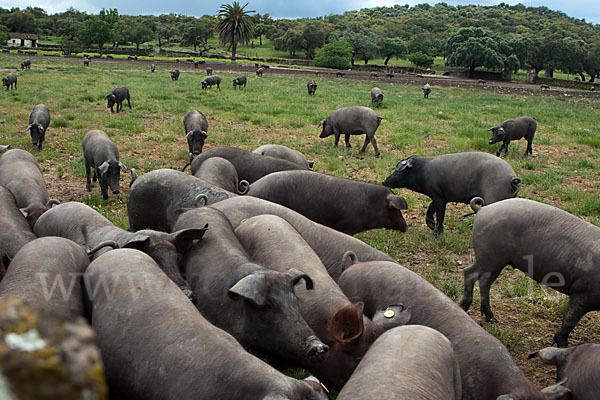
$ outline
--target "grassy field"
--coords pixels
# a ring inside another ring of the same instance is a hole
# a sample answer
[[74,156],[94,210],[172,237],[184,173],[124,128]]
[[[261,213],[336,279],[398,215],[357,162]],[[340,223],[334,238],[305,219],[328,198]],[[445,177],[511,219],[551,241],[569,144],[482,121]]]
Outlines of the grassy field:
[[[370,106],[370,91],[374,82],[317,78],[318,88],[314,98],[306,94],[307,77],[266,74],[262,79],[249,75],[246,89],[233,91],[231,82],[235,74],[214,68],[224,78],[221,89],[200,90],[203,73],[183,71],[179,81],[171,81],[168,71],[160,68],[153,74],[139,65],[94,62],[86,69],[79,60],[34,57],[31,70],[18,73],[18,91],[0,91],[0,143],[32,151],[42,166],[51,196],[63,201],[82,201],[94,207],[119,226],[127,227],[126,199],[129,177],[122,177],[122,193],[103,202],[97,184],[89,195],[85,190],[85,176],[80,141],[90,129],[103,129],[116,142],[125,165],[142,173],[158,168],[181,168],[187,162],[187,149],[182,122],[183,116],[190,108],[206,113],[209,123],[207,148],[218,145],[235,146],[250,150],[264,143],[283,144],[301,151],[314,161],[318,172],[370,182],[379,183],[392,172],[397,161],[414,154],[431,155],[472,150],[496,152],[498,145],[488,146],[489,128],[508,118],[524,115],[534,116],[538,122],[532,157],[524,157],[525,142],[512,142],[507,159],[522,180],[520,196],[558,206],[600,226],[600,139],[600,103],[574,97],[497,94],[483,90],[433,87],[429,100],[423,98],[421,87],[377,82],[386,94],[383,106],[377,111],[384,119],[376,135],[382,156],[375,159],[371,145],[365,154],[357,153],[363,138],[353,137],[351,151],[333,147],[333,138],[319,139],[317,124],[337,108],[352,105]],[[420,273],[455,300],[462,296],[462,269],[472,263],[471,232],[473,218],[459,218],[471,210],[465,205],[450,205],[446,214],[445,233],[436,238],[423,223],[429,198],[402,189],[410,207],[405,216],[410,228],[406,233],[386,230],[376,230],[357,235],[360,239],[389,254],[405,266]],[[535,360],[526,361],[527,354],[549,344],[565,310],[567,298],[526,278],[522,273],[506,269],[492,288],[491,303],[499,323],[490,326],[478,315],[479,301],[477,293],[470,314],[504,342],[527,375],[540,387],[551,383],[555,374]],[[52,120],[42,152],[33,149],[29,135],[23,134],[31,108],[40,102],[50,106]],[[570,344],[600,340],[600,324],[597,313],[589,313],[571,334]],[[111,114],[103,97],[118,85],[127,85],[131,91],[132,111],[126,105],[122,113]],[[22,58],[0,54],[1,76],[17,68]],[[333,207],[344,207],[346,199],[340,199]]]

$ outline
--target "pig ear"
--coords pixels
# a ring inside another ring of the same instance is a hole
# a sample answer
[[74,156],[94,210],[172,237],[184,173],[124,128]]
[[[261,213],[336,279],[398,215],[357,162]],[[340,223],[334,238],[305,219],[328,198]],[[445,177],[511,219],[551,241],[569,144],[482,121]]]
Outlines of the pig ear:
[[403,197],[392,194],[387,195],[388,206],[389,208],[393,208],[399,210],[407,210],[408,206],[406,201]]
[[28,126],[25,131],[26,132],[31,130],[32,126],[31,124],[29,125]]
[[242,278],[233,286],[228,291],[229,295],[234,298],[238,296],[248,300],[255,304],[258,307],[262,307],[266,304],[268,287],[268,282],[266,276],[261,273],[253,273]]
[[150,237],[146,235],[141,234],[137,234],[133,236],[121,247],[125,248],[129,248],[133,249],[142,250],[146,249],[149,243],[150,239]]
[[536,355],[546,364],[558,365],[562,364],[573,351],[576,347],[567,348],[563,348],[547,347],[537,352],[532,354],[530,358]]
[[123,172],[127,172],[127,170],[126,166],[119,161],[118,165],[122,171]]
[[298,270],[294,268],[292,268],[285,272],[290,278],[292,287],[296,285],[300,280],[301,279],[305,279],[306,289],[310,290],[314,287],[313,282],[311,278],[303,272]]
[[191,140],[193,136],[193,131],[189,131],[188,133],[187,131],[186,138],[187,140]]
[[350,304],[338,310],[329,320],[327,324],[327,334],[335,341],[342,344],[347,344],[352,342],[359,338],[362,334],[364,329],[363,316],[364,302],[360,302],[355,304]]
[[541,392],[544,396],[544,399],[551,400],[567,400],[571,398],[571,390],[562,384],[566,383],[568,378],[566,378],[556,384],[552,385],[541,390]]
[[411,316],[411,311],[402,304],[395,305],[390,305],[384,310],[378,310],[375,314],[372,319],[374,327],[375,337],[377,337],[389,329],[407,324]]
[[29,214],[29,212],[28,208],[20,208],[19,210],[24,217],[27,218],[28,218]]
[[5,151],[6,150],[11,146],[9,145],[0,145],[0,153]]
[[205,139],[209,136],[208,135],[207,132],[203,131],[201,133],[202,138]]
[[193,241],[201,239],[208,228],[208,223],[203,228],[199,229],[196,228],[180,230],[170,234],[173,243],[178,253],[184,253],[190,249],[193,245]]
[[326,124],[326,119],[322,119],[324,120],[320,121],[317,127],[318,128],[322,126],[325,126]]
[[104,161],[98,168],[100,174],[104,175],[108,171],[109,165],[107,161]]

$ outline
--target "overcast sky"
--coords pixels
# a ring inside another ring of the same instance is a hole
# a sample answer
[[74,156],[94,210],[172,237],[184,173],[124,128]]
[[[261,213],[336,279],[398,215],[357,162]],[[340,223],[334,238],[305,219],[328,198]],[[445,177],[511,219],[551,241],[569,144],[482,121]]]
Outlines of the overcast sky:
[[[63,11],[71,6],[76,9],[90,13],[96,13],[102,8],[117,8],[120,14],[132,15],[149,14],[159,15],[173,13],[197,16],[217,14],[221,4],[226,3],[231,3],[231,0],[182,0],[173,2],[161,0],[132,1],[128,0],[0,0],[0,7],[5,8],[35,6],[41,7],[50,14]],[[279,0],[240,0],[241,5],[249,3],[247,10],[252,10],[262,14],[268,13],[274,18],[296,18],[325,16],[331,14],[340,14],[346,11],[381,6],[392,6],[396,4],[403,4],[414,5],[426,2],[433,5],[439,1],[412,0],[408,1],[380,0],[305,0],[301,1]],[[512,5],[521,3],[527,6],[545,6],[553,10],[559,10],[571,17],[582,19],[595,24],[600,24],[600,0],[525,0],[521,1],[505,0],[503,2]],[[502,2],[494,0],[446,0],[446,4],[455,5],[477,4],[482,5],[494,5]]]

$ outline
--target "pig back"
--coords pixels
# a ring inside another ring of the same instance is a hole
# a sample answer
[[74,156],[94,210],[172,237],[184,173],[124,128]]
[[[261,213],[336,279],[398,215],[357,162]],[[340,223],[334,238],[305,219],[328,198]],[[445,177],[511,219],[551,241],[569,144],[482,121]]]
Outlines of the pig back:
[[4,253],[12,259],[19,249],[25,244],[37,238],[26,219],[18,208],[14,197],[10,191],[0,185],[0,221],[2,221],[2,230],[0,233],[0,258]]

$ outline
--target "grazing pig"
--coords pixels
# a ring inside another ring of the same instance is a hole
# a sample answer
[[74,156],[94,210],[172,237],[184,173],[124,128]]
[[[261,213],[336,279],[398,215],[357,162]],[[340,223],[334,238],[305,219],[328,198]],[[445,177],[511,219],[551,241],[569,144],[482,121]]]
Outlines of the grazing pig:
[[26,131],[30,131],[31,136],[33,145],[38,147],[38,151],[42,149],[42,144],[45,138],[45,134],[48,127],[50,123],[50,115],[49,108],[44,104],[39,104],[34,107],[29,118],[29,124]]
[[262,77],[264,70],[264,68],[260,67],[262,68],[258,68],[256,71],[256,75],[259,77]]
[[208,68],[207,66],[206,71],[207,76],[211,76],[213,72],[213,68],[209,67]]
[[5,86],[7,91],[10,89],[17,89],[17,75],[12,72],[7,75],[7,76],[2,78],[2,85]]
[[427,83],[426,83],[423,88],[424,98],[428,98],[432,90],[430,85]]
[[600,376],[600,344],[592,343],[585,343],[576,346],[564,349],[559,349],[551,347],[540,350],[537,355],[544,363],[549,364],[557,365],[557,381],[563,386],[569,389],[573,400],[593,400],[597,399],[600,392],[600,382],[597,377]]
[[360,240],[317,223],[288,208],[262,199],[244,196],[224,200],[209,206],[223,212],[228,218],[234,227],[238,227],[242,220],[258,215],[271,214],[279,216],[289,222],[302,236],[319,257],[330,275],[336,282],[344,269],[344,263],[348,257],[344,257],[349,250],[361,260],[368,261],[372,260],[393,261],[390,256],[368,245]]
[[569,302],[560,328],[555,334],[553,340],[560,347],[568,347],[568,336],[583,315],[590,311],[600,310],[600,272],[594,269],[600,262],[600,228],[558,208],[526,199],[508,199],[480,208],[474,200],[473,208],[476,213],[473,228],[472,238],[475,255],[475,263],[464,270],[464,295],[460,305],[467,311],[472,303],[474,283],[479,280],[481,303],[481,311],[489,322],[495,320],[489,304],[490,287],[507,264],[520,270],[536,281],[551,287],[560,292],[570,296]]
[[191,299],[193,293],[181,275],[178,265],[178,257],[190,248],[193,240],[201,239],[204,233],[203,229],[191,229],[175,232],[170,234],[151,230],[143,230],[135,232],[129,232],[117,227],[102,215],[90,207],[82,203],[74,202],[67,202],[48,211],[39,219],[34,228],[35,233],[39,236],[58,236],[70,239],[81,245],[90,249],[95,249],[107,241],[113,241],[121,248],[134,248],[149,254],[170,279]]
[[296,170],[308,170],[309,168],[297,164],[283,159],[255,154],[249,151],[237,148],[225,146],[218,146],[210,149],[194,158],[191,164],[192,175],[196,172],[204,161],[212,157],[221,157],[226,159],[232,163],[236,169],[239,179],[248,181],[250,184],[268,174],[279,171]]
[[182,211],[191,208],[199,207],[236,196],[237,195],[203,180],[179,171],[167,169],[159,169],[147,173],[136,179],[130,188],[127,200],[127,207],[130,227],[135,231],[148,228],[167,232],[171,232],[176,221]]
[[228,332],[244,346],[276,360],[283,360],[294,363],[300,363],[307,360],[324,358],[328,348],[315,334],[300,314],[293,287],[303,279],[307,289],[312,289],[313,283],[309,276],[295,269],[291,269],[284,273],[273,271],[251,261],[237,238],[227,217],[217,210],[206,207],[186,211],[177,221],[174,229],[203,228],[208,224],[209,228],[202,241],[197,242],[186,255],[183,266],[188,280],[197,299],[196,305],[201,314],[215,325]]
[[195,173],[194,176],[218,187],[240,195],[246,194],[249,189],[249,184],[246,180],[238,181],[237,169],[227,160],[220,157],[211,157],[202,163],[199,168]]
[[315,94],[317,87],[317,83],[312,79],[308,81],[307,86],[308,94],[311,96]]
[[304,168],[306,167],[311,168],[313,167],[314,163],[313,161],[308,161],[304,155],[300,151],[294,150],[282,145],[272,144],[267,144],[257,147],[252,153],[263,155],[279,158],[295,163]]
[[90,59],[86,58],[83,61],[84,68],[85,67],[90,65]]
[[111,108],[111,112],[115,112],[113,108],[116,103],[117,113],[123,108],[122,102],[127,99],[129,108],[131,109],[130,96],[128,87],[124,86],[121,86],[114,89],[107,95],[105,97],[107,100],[107,108]]
[[31,227],[17,206],[15,199],[8,189],[0,186],[0,221],[2,221],[2,229],[0,232],[0,257],[6,255],[12,259],[19,249],[25,244],[37,238],[33,232]]
[[101,189],[101,193],[104,200],[108,199],[107,189],[110,187],[114,195],[120,193],[120,171],[126,172],[126,167],[119,160],[119,155],[117,147],[111,139],[102,130],[92,130],[85,135],[82,141],[84,159],[84,163],[86,171],[86,188],[89,193],[91,190],[91,169],[93,169],[93,181],[98,180]]
[[363,358],[350,379],[336,398],[342,400],[400,399],[409,400],[461,400],[462,392],[459,366],[450,341],[443,335],[435,330],[424,326],[413,325],[394,328],[382,334],[375,342]]
[[336,73],[336,77],[341,77],[343,78],[345,74],[344,72],[337,71]]
[[154,73],[155,71],[155,65],[153,62],[151,65],[151,72]]
[[31,69],[31,61],[30,59],[26,59],[21,62],[21,67],[22,71],[26,69]]
[[360,151],[364,152],[370,140],[374,148],[376,157],[380,155],[374,135],[383,118],[378,116],[373,110],[367,107],[359,106],[353,106],[349,107],[344,107],[336,110],[328,117],[318,124],[323,127],[319,137],[325,138],[334,134],[335,138],[334,145],[337,147],[341,133],[345,135],[346,148],[350,148],[350,135],[357,135],[364,134],[366,135],[364,143]]
[[[520,180],[509,164],[489,154],[481,152],[463,152],[430,157],[412,156],[397,163],[395,171],[383,181],[383,185],[393,188],[407,188],[430,197],[432,201],[428,208],[426,216],[427,226],[437,234],[442,232],[447,202],[458,202],[468,204],[475,197],[482,197],[487,205],[505,199],[515,197],[518,193]],[[434,213],[437,218],[437,224],[434,218]]]
[[372,103],[375,103],[377,108],[379,108],[380,107],[384,97],[383,91],[379,88],[378,87],[374,87],[371,91],[371,95]]
[[452,344],[460,367],[463,400],[501,399],[499,396],[511,394],[504,400],[543,400],[548,398],[537,390],[516,365],[502,342],[487,332],[452,300],[422,277],[394,262],[373,261],[356,263],[345,270],[337,282],[351,301],[364,301],[364,312],[368,317],[388,304],[402,304],[411,311],[410,318],[406,325],[423,325],[436,330],[446,336]]
[[[156,400],[173,399],[190,400],[199,398],[264,400],[268,399],[327,400],[326,396],[315,382],[295,380],[282,374],[261,360],[248,353],[227,333],[209,323],[163,274],[148,256],[133,249],[122,249],[109,252],[92,262],[84,277],[90,300],[91,320],[102,354],[111,395],[119,398]],[[110,290],[101,290],[104,284]]]
[[489,141],[489,144],[493,144],[501,141],[502,143],[495,156],[500,156],[502,150],[504,149],[506,155],[507,154],[510,141],[517,140],[524,138],[528,142],[524,156],[528,154],[532,155],[532,143],[537,126],[537,121],[533,118],[526,116],[505,120],[500,125],[490,128],[492,135]]
[[179,79],[180,71],[177,69],[170,71],[171,80],[176,81]]
[[84,315],[83,296],[81,282],[82,275],[89,263],[89,258],[83,247],[68,239],[56,237],[47,237],[33,240],[22,247],[15,255],[4,277],[0,282],[0,299],[5,299],[9,297],[18,297],[24,302],[32,306],[43,315],[55,317],[63,320],[70,319]]
[[236,87],[240,87],[240,90],[243,86],[244,88],[246,87],[247,77],[244,75],[240,76],[239,76],[233,79],[233,88],[236,89]]
[[207,139],[208,122],[204,114],[196,110],[190,110],[185,115],[183,120],[185,132],[189,150],[189,155],[190,163],[194,157],[201,153],[206,139]]
[[55,204],[59,204],[58,200],[50,199],[48,194],[41,167],[33,155],[26,151],[18,149],[12,149],[3,154],[0,158],[0,185],[8,189],[13,195],[17,205],[24,216],[32,227],[41,215]]
[[[400,211],[408,208],[405,199],[394,194],[389,188],[379,185],[326,175],[304,170],[275,172],[264,177],[251,184],[248,195],[261,198],[284,206],[296,211],[314,221],[342,232],[351,235],[371,229],[382,228],[395,229],[403,232],[407,231],[407,225]],[[343,208],[331,202],[334,198],[346,200]]]
[[202,89],[206,89],[213,86],[214,85],[216,85],[218,89],[220,89],[221,77],[218,75],[214,75],[212,76],[208,76],[201,82],[202,88]]
[[305,363],[308,369],[329,387],[339,390],[350,376],[356,365],[356,360],[361,358],[377,336],[387,328],[404,324],[409,318],[410,314],[400,305],[388,306],[381,314],[394,307],[398,312],[393,318],[375,318],[371,321],[362,314],[363,306],[361,302],[352,304],[330,276],[319,258],[302,237],[286,220],[274,215],[261,215],[244,220],[235,230],[236,235],[254,262],[284,273],[291,268],[299,269],[311,277],[315,287],[309,291],[300,286],[294,288],[298,301],[300,312],[309,325],[329,347],[329,351],[324,360],[320,360],[316,363]]

